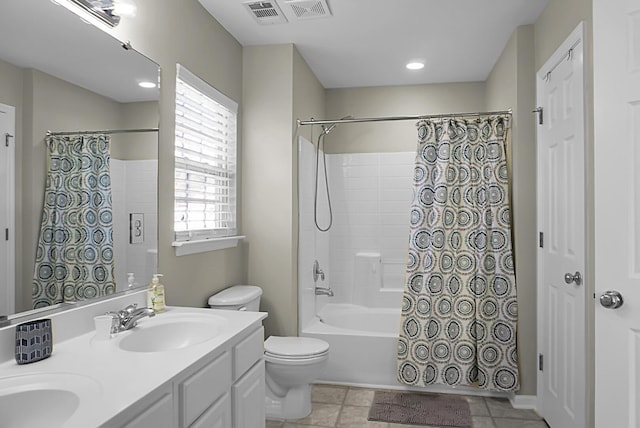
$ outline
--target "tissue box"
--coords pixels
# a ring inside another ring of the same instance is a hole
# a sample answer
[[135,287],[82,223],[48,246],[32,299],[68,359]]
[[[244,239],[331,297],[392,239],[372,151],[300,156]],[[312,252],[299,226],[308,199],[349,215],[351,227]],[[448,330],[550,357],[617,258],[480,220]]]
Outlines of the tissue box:
[[16,362],[19,364],[25,364],[35,362],[47,358],[51,355],[53,347],[52,331],[51,326],[52,324],[50,319],[43,319],[27,322],[16,326],[15,355]]

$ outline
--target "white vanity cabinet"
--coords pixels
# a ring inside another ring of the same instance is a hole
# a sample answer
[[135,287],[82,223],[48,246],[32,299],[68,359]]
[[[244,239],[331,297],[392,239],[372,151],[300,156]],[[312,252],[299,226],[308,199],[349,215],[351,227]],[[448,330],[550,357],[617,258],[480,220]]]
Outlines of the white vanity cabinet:
[[229,349],[191,371],[182,382],[177,383],[175,391],[179,398],[180,428],[208,428],[213,427],[254,428],[265,427],[265,369],[263,356],[264,350],[264,331],[261,326],[246,334],[239,337]]
[[263,354],[264,330],[261,325],[255,326],[247,331],[239,334],[225,345],[219,347],[184,370],[164,387],[141,400],[108,422],[104,427],[148,428],[265,428],[265,368]]
[[248,335],[234,347],[234,370],[233,375],[234,383],[231,388],[233,409],[233,428],[264,428],[265,424],[265,364],[263,356],[264,352],[264,329],[260,327]]
[[173,396],[173,388],[172,384],[168,384],[159,390],[149,395],[124,412],[114,418],[109,422],[102,426],[106,427],[141,428],[155,427],[153,428],[171,428],[175,427],[174,407]]

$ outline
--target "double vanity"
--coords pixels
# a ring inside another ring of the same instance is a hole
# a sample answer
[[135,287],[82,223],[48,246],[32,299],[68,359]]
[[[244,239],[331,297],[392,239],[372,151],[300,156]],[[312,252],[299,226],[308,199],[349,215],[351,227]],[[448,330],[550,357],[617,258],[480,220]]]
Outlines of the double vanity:
[[152,427],[156,428],[195,427],[264,427],[265,375],[263,353],[264,334],[261,321],[268,315],[259,312],[227,311],[208,309],[169,307],[165,312],[138,320],[137,326],[100,340],[94,329],[93,317],[131,305],[145,306],[145,294],[143,290],[50,315],[54,340],[53,353],[48,359],[19,366],[13,358],[14,325],[0,328],[0,411],[3,427]]

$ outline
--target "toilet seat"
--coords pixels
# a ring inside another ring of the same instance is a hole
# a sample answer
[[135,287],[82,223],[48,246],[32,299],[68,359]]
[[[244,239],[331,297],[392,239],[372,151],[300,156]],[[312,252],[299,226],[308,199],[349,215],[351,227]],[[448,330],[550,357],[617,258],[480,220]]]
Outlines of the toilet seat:
[[265,354],[266,361],[287,361],[291,362],[304,360],[304,361],[321,359],[327,356],[329,351],[329,344],[322,340],[305,337],[289,337],[271,336],[264,342]]

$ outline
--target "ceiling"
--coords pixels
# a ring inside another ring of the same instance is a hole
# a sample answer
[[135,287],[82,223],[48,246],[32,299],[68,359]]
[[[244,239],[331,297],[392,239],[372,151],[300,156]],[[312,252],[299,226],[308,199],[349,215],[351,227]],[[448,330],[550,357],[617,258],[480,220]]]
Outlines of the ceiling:
[[[358,87],[477,81],[485,81],[515,28],[521,25],[535,23],[548,0],[326,0],[332,16],[310,19],[298,19],[291,6],[291,0],[272,0],[263,3],[277,3],[288,22],[280,24],[260,25],[243,4],[244,0],[199,0],[212,16],[244,46],[294,43],[325,88]],[[425,66],[422,70],[410,71],[405,68],[406,63],[416,59],[424,60]],[[303,5],[324,0],[294,0]]]

